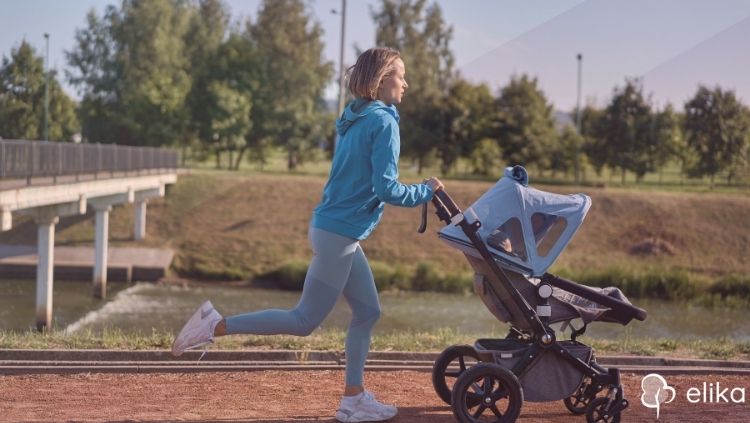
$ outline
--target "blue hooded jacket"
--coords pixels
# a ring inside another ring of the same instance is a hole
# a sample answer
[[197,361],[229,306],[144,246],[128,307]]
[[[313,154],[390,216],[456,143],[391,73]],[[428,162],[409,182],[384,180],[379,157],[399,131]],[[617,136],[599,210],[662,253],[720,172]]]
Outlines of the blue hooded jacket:
[[386,106],[383,102],[358,99],[349,104],[336,124],[337,133],[339,137],[328,181],[324,188],[321,202],[313,211],[311,226],[358,240],[366,239],[381,220],[385,203],[405,207],[414,207],[431,200],[434,191],[426,184],[405,185],[398,181],[398,160],[400,152],[399,116],[395,106]]

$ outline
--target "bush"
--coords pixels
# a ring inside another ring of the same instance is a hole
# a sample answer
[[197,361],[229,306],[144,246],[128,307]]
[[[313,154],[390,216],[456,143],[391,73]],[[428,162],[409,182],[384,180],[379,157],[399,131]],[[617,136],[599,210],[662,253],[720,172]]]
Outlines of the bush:
[[427,291],[453,293],[462,293],[471,290],[473,282],[472,275],[468,273],[455,273],[445,274],[439,270],[435,264],[430,262],[419,262],[411,279],[411,290],[418,291]]
[[[739,305],[750,305],[750,277],[739,275],[726,276],[709,286],[703,279],[682,269],[645,269],[631,270],[620,267],[614,267],[603,270],[577,273],[568,269],[560,269],[559,275],[585,285],[596,287],[618,287],[630,298],[650,298],[664,300],[698,300],[726,305],[727,301],[735,302]],[[462,293],[472,290],[472,275],[468,273],[443,273],[434,262],[419,262],[415,269],[401,265],[392,266],[382,262],[374,261],[370,263],[377,290],[382,291],[397,289],[401,290],[422,292],[426,291],[452,293]],[[261,275],[259,279],[271,282],[276,287],[288,290],[301,290],[303,285],[309,263],[305,261],[289,261],[273,271]]]
[[656,269],[647,269],[639,271],[629,270],[619,267],[615,267],[595,272],[585,272],[578,275],[571,275],[571,271],[564,271],[565,275],[578,282],[587,285],[597,287],[607,287],[612,286],[620,288],[626,296],[636,298],[643,298],[647,297],[665,300],[686,299],[693,299],[702,294],[701,284],[696,277],[681,269],[660,270]]
[[438,291],[441,286],[441,283],[443,279],[443,275],[438,271],[433,263],[427,262],[418,262],[412,281],[411,288],[415,291]]
[[395,268],[383,262],[373,261],[370,264],[376,286],[379,291],[392,290],[390,289],[407,290],[411,290],[411,285],[412,273],[404,265],[397,265]]
[[453,293],[464,293],[473,289],[473,277],[471,273],[452,273],[443,277],[440,284],[440,292]]
[[370,265],[375,283],[378,291],[382,291],[394,288],[394,277],[395,272],[392,267],[386,264],[381,262],[373,261]]
[[687,272],[680,270],[672,271],[650,272],[644,275],[637,281],[632,281],[633,291],[638,291],[641,297],[653,297],[666,300],[685,299],[692,299],[698,296],[700,290],[697,283]]
[[722,299],[726,299],[728,297],[738,297],[744,299],[750,299],[750,277],[738,275],[727,275],[716,282],[709,287],[708,292],[712,294],[716,294],[720,295]]
[[269,281],[275,284],[279,288],[287,290],[292,290],[301,291],[303,286],[309,264],[309,262],[296,260],[284,263],[277,269],[260,276],[260,279]]

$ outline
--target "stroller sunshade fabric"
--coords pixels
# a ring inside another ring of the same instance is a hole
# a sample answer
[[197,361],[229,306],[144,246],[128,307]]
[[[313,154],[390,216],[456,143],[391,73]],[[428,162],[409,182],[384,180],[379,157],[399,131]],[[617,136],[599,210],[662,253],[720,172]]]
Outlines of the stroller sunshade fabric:
[[[546,272],[569,242],[582,223],[591,203],[591,198],[584,194],[561,195],[542,191],[528,187],[512,177],[512,168],[507,168],[505,174],[496,184],[470,207],[464,211],[464,215],[470,222],[477,219],[483,222],[478,234],[486,244],[499,265],[529,276],[541,276]],[[449,224],[440,231],[439,237],[452,246],[458,248],[468,254],[479,257],[478,253],[461,229]]]

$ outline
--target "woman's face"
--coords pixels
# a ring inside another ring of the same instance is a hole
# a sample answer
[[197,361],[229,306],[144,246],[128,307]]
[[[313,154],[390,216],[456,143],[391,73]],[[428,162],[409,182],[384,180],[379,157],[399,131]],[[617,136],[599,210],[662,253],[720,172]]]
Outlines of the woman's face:
[[399,104],[401,101],[405,91],[409,87],[405,79],[405,67],[403,61],[398,57],[394,63],[394,72],[389,76],[383,79],[378,89],[378,100],[383,101],[386,105]]

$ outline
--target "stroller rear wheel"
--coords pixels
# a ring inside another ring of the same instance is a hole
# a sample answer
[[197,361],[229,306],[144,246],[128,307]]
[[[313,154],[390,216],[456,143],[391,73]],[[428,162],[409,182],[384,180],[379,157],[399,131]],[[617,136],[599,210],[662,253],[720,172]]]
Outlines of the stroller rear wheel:
[[468,345],[454,345],[445,349],[438,357],[435,362],[433,367],[432,378],[434,388],[439,397],[447,404],[451,404],[452,387],[459,376],[469,368],[473,366],[479,362],[479,357],[474,348]]
[[517,377],[510,371],[496,364],[480,363],[469,369],[460,376],[454,386],[452,396],[452,407],[454,415],[459,422],[466,423],[482,422],[505,423],[514,423],[520,413],[523,400],[523,393]]

